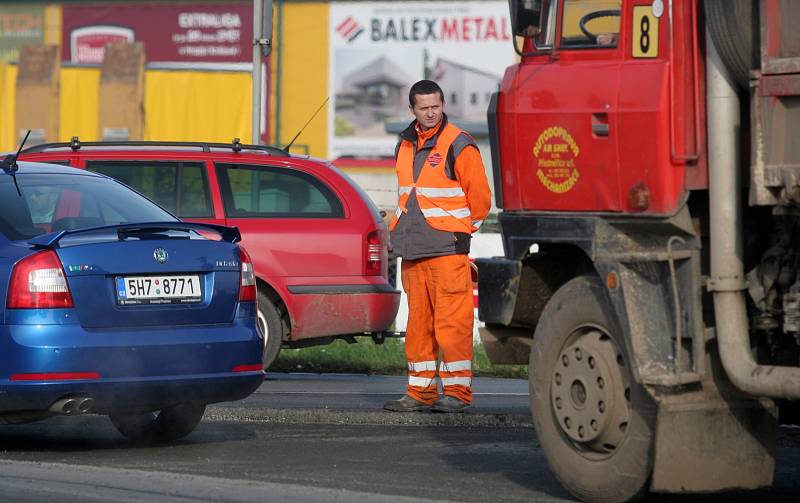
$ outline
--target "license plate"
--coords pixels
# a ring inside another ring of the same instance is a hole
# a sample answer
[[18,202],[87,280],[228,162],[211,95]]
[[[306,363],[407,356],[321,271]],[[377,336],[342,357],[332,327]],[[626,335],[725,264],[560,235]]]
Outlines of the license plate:
[[115,278],[117,303],[122,305],[139,304],[163,304],[186,303],[196,303],[202,300],[199,275],[183,275],[181,276],[141,276],[119,277]]

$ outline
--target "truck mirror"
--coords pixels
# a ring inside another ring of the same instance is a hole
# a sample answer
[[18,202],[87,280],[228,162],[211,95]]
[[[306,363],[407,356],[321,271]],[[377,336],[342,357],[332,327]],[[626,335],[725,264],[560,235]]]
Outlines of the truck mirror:
[[521,37],[531,37],[537,35],[540,29],[541,11],[541,0],[509,0],[510,8],[511,23],[513,28],[514,34]]

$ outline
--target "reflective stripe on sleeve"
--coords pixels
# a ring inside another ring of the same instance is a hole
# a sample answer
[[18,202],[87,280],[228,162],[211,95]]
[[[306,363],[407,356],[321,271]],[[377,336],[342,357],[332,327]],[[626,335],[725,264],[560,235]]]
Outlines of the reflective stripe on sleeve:
[[454,188],[433,188],[417,187],[417,193],[424,196],[429,197],[443,197],[441,198],[465,196],[462,188],[458,187]]
[[472,223],[473,226],[477,228],[480,228],[482,225],[484,221],[482,220],[473,220]]
[[436,371],[436,361],[423,361],[421,362],[408,362],[408,370],[413,372],[430,371]]
[[398,206],[396,209],[396,210],[395,214],[397,218],[401,218],[400,217],[402,214],[402,209]]
[[441,362],[440,367],[440,372],[453,372],[460,371],[471,370],[471,360],[460,360],[462,361]]
[[411,186],[400,186],[398,189],[398,195],[408,194],[412,191],[413,187]]
[[471,386],[471,377],[449,377],[447,378],[441,378],[442,385],[445,386],[460,385],[468,387]]
[[416,386],[426,388],[430,386],[433,382],[433,378],[428,378],[413,376],[408,376],[408,384],[411,386]]
[[435,207],[436,208],[421,209],[421,210],[425,218],[434,217],[444,217],[451,216],[457,218],[464,218],[470,216],[470,212],[469,208],[462,208],[450,211],[445,210],[441,208]]

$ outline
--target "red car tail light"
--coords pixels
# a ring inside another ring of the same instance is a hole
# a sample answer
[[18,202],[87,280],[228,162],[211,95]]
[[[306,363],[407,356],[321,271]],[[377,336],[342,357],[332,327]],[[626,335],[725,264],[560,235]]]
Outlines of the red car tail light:
[[366,239],[365,260],[365,275],[387,275],[388,259],[386,255],[386,245],[383,236],[385,235],[378,229],[369,233]]
[[74,307],[73,300],[61,262],[53,250],[45,250],[29,256],[20,261],[13,267],[7,299],[7,307],[11,309],[29,309],[70,308]]
[[239,251],[241,266],[241,279],[239,297],[239,302],[250,301],[256,301],[257,297],[256,277],[255,277],[253,265],[249,255],[241,245]]
[[260,363],[257,364],[249,364],[237,365],[233,367],[232,372],[247,372],[262,371],[264,366]]
[[11,381],[54,381],[77,380],[99,379],[101,377],[99,373],[95,372],[49,372],[47,373],[33,373],[13,374],[9,377]]

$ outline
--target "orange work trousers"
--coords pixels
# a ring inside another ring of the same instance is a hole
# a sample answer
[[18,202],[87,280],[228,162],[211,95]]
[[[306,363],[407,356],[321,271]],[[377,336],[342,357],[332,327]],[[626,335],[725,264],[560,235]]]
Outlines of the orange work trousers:
[[472,341],[474,310],[473,291],[468,255],[459,254],[413,260],[402,260],[401,276],[403,287],[408,296],[409,312],[405,344],[405,349],[408,366],[408,379],[407,394],[422,402],[430,404],[438,399],[436,378],[438,357],[441,351],[441,362],[438,366],[438,373],[442,383],[443,394],[452,396],[470,404],[472,400],[471,386],[473,347]]

